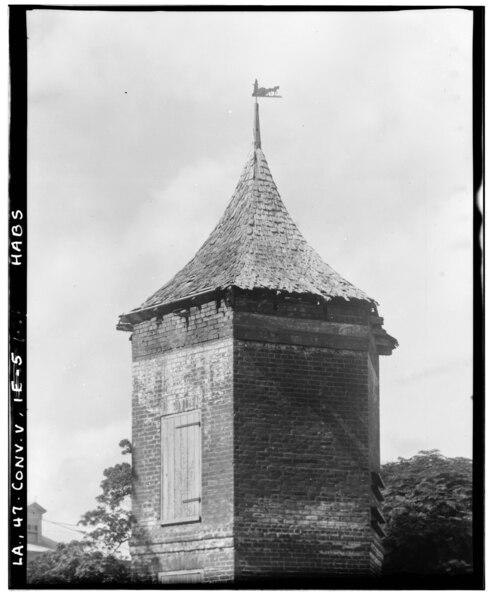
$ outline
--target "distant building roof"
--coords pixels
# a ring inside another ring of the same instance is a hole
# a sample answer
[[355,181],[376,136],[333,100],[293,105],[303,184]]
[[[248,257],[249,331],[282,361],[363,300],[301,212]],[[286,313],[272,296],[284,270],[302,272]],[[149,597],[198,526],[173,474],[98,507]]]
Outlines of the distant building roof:
[[36,502],[34,502],[28,505],[28,509],[31,508],[37,511],[42,514],[46,513],[47,510],[41,506]]
[[120,326],[137,321],[139,312],[211,291],[235,287],[246,290],[272,290],[290,293],[315,295],[327,300],[338,298],[362,300],[375,305],[374,301],[325,263],[315,250],[310,247],[289,214],[281,199],[260,144],[260,133],[258,119],[258,107],[256,106],[254,147],[246,163],[232,198],[219,222],[206,241],[189,263],[139,307],[121,317]]
[[47,537],[42,534],[43,515],[47,510],[35,502],[28,505],[27,517],[28,547],[28,555],[35,555],[53,550],[57,547],[58,543]]

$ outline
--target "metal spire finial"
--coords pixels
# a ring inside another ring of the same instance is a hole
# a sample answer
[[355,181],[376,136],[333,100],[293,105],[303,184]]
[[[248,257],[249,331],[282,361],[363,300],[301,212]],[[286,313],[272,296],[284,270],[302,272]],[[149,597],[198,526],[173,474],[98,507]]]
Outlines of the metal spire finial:
[[254,149],[261,149],[260,123],[259,120],[259,105],[256,99],[254,107]]
[[275,86],[270,88],[259,87],[257,78],[252,86],[254,86],[254,90],[251,96],[255,97],[254,120],[254,149],[261,149],[260,123],[259,122],[259,110],[258,99],[259,97],[268,98],[282,98],[278,94],[279,86]]

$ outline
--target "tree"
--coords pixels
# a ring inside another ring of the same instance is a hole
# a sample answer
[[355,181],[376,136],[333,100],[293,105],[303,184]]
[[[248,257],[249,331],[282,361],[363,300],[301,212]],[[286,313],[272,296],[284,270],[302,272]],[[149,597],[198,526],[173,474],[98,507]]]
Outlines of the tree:
[[446,458],[436,450],[418,452],[417,456],[382,465],[382,474],[385,484],[383,512],[387,524],[384,545],[386,552],[383,570],[385,574],[464,574],[472,571],[472,461],[465,458]]
[[[122,544],[129,540],[131,524],[131,512],[128,504],[132,489],[132,469],[129,463],[124,462],[109,468],[105,469],[103,473],[105,477],[101,483],[103,493],[95,498],[99,505],[93,510],[86,512],[82,517],[79,523],[86,527],[92,527],[87,536],[93,540],[100,549],[107,553],[117,553]],[[125,438],[119,444],[123,449],[122,454],[131,453],[131,443]]]
[[[132,487],[132,469],[129,463],[121,463],[104,470],[104,478],[100,485],[103,491],[96,499],[98,505],[95,509],[84,513],[79,523],[91,529],[85,534],[85,540],[59,544],[54,551],[47,552],[29,561],[27,568],[27,582],[33,585],[91,585],[124,584],[131,580],[130,561],[121,554],[121,546],[130,538],[131,516],[129,503]],[[119,444],[123,449],[122,454],[131,454],[131,443],[125,438]]]
[[69,543],[60,543],[54,551],[49,551],[27,562],[27,582],[31,585],[55,585],[92,586],[113,584],[120,585],[130,581],[129,561],[120,558],[114,555],[109,555],[94,549],[93,543],[86,541],[73,541]]

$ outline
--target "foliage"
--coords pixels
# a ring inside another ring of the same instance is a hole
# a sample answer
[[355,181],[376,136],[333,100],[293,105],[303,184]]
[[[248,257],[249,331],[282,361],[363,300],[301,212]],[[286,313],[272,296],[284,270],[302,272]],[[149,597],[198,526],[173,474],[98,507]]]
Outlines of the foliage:
[[[95,498],[99,505],[93,510],[86,512],[82,517],[79,523],[92,529],[87,533],[87,537],[93,540],[101,550],[105,552],[114,553],[118,551],[122,544],[128,541],[130,535],[131,515],[128,503],[132,488],[132,469],[129,463],[121,463],[105,469],[103,473],[105,477],[101,483],[103,493]],[[131,443],[125,438],[119,444],[123,449],[122,454],[131,453]]]
[[[28,561],[27,570],[27,580],[29,584],[36,585],[44,584],[51,585],[87,585],[124,584],[130,580],[130,560],[121,558],[120,551],[121,545],[130,538],[131,515],[128,503],[130,498],[132,487],[132,469],[129,463],[121,463],[104,470],[104,478],[101,483],[102,493],[96,499],[99,505],[93,510],[86,512],[79,523],[90,528],[83,541],[75,541],[59,544],[54,551],[48,551]],[[125,438],[119,445],[123,449],[122,454],[131,453],[131,443]]]
[[61,542],[55,550],[46,552],[39,556],[28,561],[27,570],[27,579],[29,584],[36,585],[95,585],[116,584],[120,585],[130,581],[130,561],[119,558],[114,555],[108,555],[94,549],[93,543],[85,541],[73,541],[66,544]]
[[399,458],[397,462],[382,465],[382,475],[386,485],[383,513],[387,523],[384,545],[387,552],[384,561],[384,574],[416,573],[421,574],[462,574],[472,572],[472,461],[465,458],[446,458],[436,450],[420,452],[410,459]]

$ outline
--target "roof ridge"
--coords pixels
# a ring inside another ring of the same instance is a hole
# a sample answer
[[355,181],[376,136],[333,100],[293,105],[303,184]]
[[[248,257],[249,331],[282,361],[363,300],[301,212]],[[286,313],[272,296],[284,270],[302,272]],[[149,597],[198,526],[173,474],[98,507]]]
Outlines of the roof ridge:
[[[284,237],[287,245],[295,242],[301,252],[296,256],[305,263],[306,271],[297,274],[302,277],[297,282],[303,281],[312,293],[320,295],[320,290],[312,284],[306,274],[311,266],[317,265],[321,269],[329,271],[331,276],[337,278],[340,284],[346,284],[352,287],[343,277],[327,264],[323,260],[316,250],[307,242],[286,208],[270,171],[265,155],[261,149],[255,149],[255,155],[260,154],[260,160],[256,160],[257,168],[261,168],[266,179],[270,184],[270,198],[265,203],[273,202],[279,214],[288,226],[281,228],[277,227],[276,234]],[[267,190],[258,189],[262,179],[260,176],[254,180],[254,194],[259,193],[252,204],[254,218],[258,216],[261,205],[258,200],[263,198]],[[241,286],[241,281],[246,271],[247,275],[254,265],[250,263],[249,253],[242,253],[241,267],[237,277],[237,286]],[[253,234],[248,245],[252,246],[255,239]],[[277,223],[283,225],[281,221]]]
[[[245,165],[244,172],[245,173],[252,171],[252,179],[246,178],[242,182],[247,184],[244,192],[243,197],[249,194],[255,196],[256,168],[256,152],[255,148],[249,153],[249,159]],[[248,229],[242,231],[242,247],[245,251],[250,244],[251,246],[251,235],[252,225],[250,224],[254,218],[256,202],[248,201],[245,204],[245,215],[248,225]],[[244,259],[245,252],[238,251],[236,255],[236,259],[233,264],[233,270],[242,270],[240,265]],[[230,285],[234,285],[234,280],[232,280]],[[237,205],[241,205],[240,200]],[[235,194],[233,194],[232,202]]]
[[[265,156],[261,148],[256,148],[254,151],[254,170],[253,190],[254,201],[249,203],[251,204],[253,222],[251,226],[248,242],[248,247],[254,246],[256,224],[261,225],[262,221],[260,211],[260,201],[263,197],[262,192],[266,193],[266,189],[261,189],[261,163],[264,162],[265,166],[263,170],[272,188],[269,192],[274,196],[269,199],[274,201],[281,213],[285,212],[284,216],[291,220],[299,235],[301,235],[294,222],[287,211],[282,201],[278,190],[271,173]],[[252,268],[250,252],[243,252],[241,259],[241,264],[236,279],[240,283],[246,271]]]

